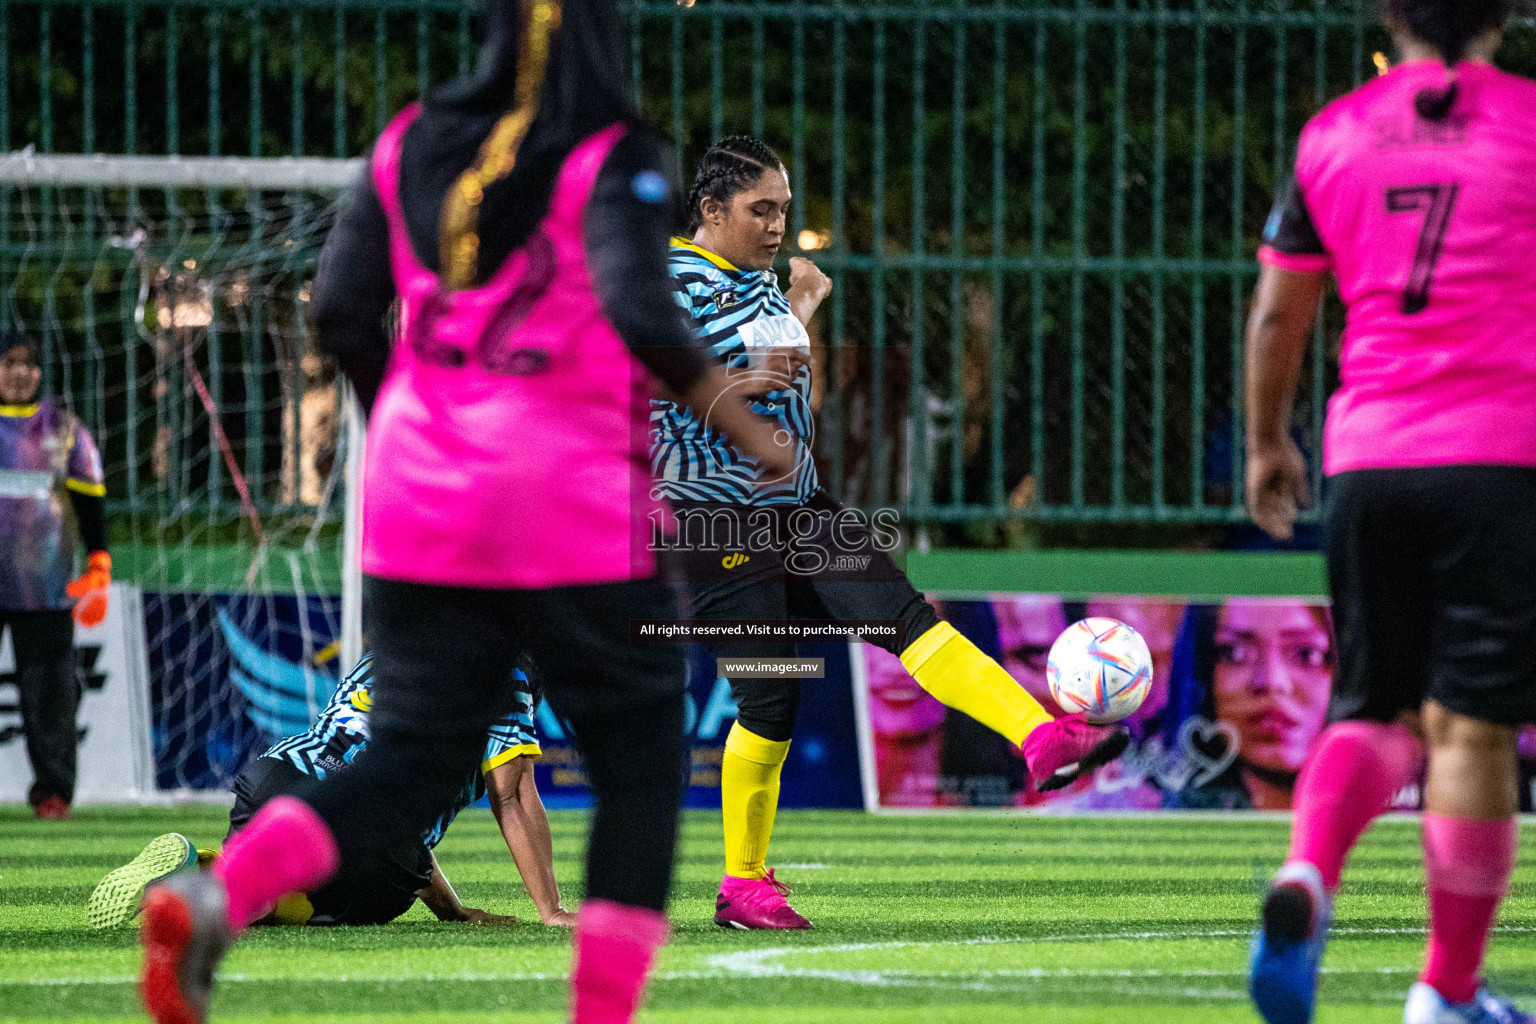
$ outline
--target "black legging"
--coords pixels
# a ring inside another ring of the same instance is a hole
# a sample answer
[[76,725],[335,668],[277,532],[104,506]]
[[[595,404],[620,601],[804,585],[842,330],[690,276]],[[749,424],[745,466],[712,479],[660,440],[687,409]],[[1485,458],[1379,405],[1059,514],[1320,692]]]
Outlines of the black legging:
[[81,697],[73,643],[74,626],[70,610],[0,611],[0,630],[9,625],[15,658],[18,701],[28,755],[36,778],[28,793],[28,802],[34,806],[52,796],[72,803],[77,776],[77,712]]
[[683,777],[684,662],[681,648],[671,644],[634,644],[628,640],[627,618],[667,618],[677,613],[670,587],[652,581],[528,591],[498,591],[430,586],[367,578],[364,607],[374,658],[370,741],[352,769],[317,782],[299,795],[327,821],[339,845],[342,872],[362,869],[400,836],[419,836],[449,804],[482,757],[487,730],[502,712],[516,652],[526,651],[541,677],[552,708],[569,722],[584,757],[596,802],[588,848],[586,896],[663,911],[669,890]]
[[[828,619],[848,623],[882,620],[898,621],[903,625],[898,637],[868,636],[870,641],[896,654],[939,622],[938,614],[886,553],[872,543],[869,529],[846,522],[834,527],[834,518],[844,510],[822,491],[804,505],[760,508],[702,503],[675,503],[682,531],[691,512],[737,519],[736,544],[724,542],[727,532],[712,520],[708,529],[684,536],[688,549],[668,555],[669,568],[688,582],[693,617],[716,620]],[[801,682],[792,678],[730,678],[740,726],[767,740],[778,742],[790,740],[799,706]],[[862,568],[805,575],[784,567],[796,544],[767,549],[751,542],[761,523],[753,518],[768,512],[778,518],[781,537],[795,536],[785,525],[792,515],[817,516],[817,532],[799,532],[798,548],[819,551],[828,556],[849,555],[868,558]],[[772,658],[796,656],[793,642],[733,641],[710,644],[711,653],[720,658]],[[749,558],[726,569],[721,556],[748,552]]]

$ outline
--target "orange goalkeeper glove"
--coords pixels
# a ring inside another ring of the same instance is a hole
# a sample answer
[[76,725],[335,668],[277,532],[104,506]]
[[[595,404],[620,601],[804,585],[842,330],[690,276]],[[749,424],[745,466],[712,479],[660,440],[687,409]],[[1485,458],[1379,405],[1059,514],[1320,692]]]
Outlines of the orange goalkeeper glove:
[[87,568],[84,574],[66,587],[66,594],[77,599],[73,609],[73,618],[78,625],[88,628],[96,626],[102,622],[107,612],[111,579],[111,555],[105,551],[90,552]]

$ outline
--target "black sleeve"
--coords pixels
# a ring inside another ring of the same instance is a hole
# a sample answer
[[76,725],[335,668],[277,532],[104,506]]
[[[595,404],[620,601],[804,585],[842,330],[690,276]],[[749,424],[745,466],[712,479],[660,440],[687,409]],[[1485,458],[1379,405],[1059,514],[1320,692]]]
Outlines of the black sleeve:
[[1327,251],[1316,229],[1301,190],[1293,177],[1275,205],[1265,226],[1263,237],[1264,244],[1279,253],[1292,256],[1327,256]]
[[104,497],[84,494],[70,489],[69,494],[81,541],[87,551],[94,552],[107,550],[107,536],[104,509]]
[[354,386],[365,410],[370,412],[384,375],[391,345],[385,321],[396,294],[389,259],[388,225],[367,166],[349,193],[322,250],[312,292],[313,315],[319,348],[334,357]]
[[604,312],[634,354],[656,376],[675,391],[683,392],[703,375],[707,357],[695,339],[689,320],[673,297],[674,286],[666,266],[671,229],[680,206],[665,147],[648,134],[636,130],[625,137],[608,156],[599,175],[584,223],[585,246],[596,293]]

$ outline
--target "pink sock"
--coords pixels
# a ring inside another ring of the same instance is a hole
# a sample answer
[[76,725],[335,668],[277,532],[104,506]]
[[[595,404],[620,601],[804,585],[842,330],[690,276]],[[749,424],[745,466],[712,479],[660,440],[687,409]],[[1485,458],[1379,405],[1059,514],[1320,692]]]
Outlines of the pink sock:
[[1445,999],[1458,1004],[1470,1001],[1478,987],[1480,968],[1499,903],[1505,893],[1514,864],[1517,844],[1517,825],[1514,818],[1490,821],[1463,819],[1425,813],[1422,832],[1429,903],[1430,928],[1425,967],[1419,980],[1434,987]]
[[291,892],[309,892],[328,881],[338,868],[338,850],[330,829],[312,808],[294,797],[279,796],[266,803],[246,827],[225,845],[211,872],[225,883],[229,923],[237,933],[268,912],[277,899]]
[[1386,810],[1393,796],[1414,778],[1423,763],[1424,747],[1404,725],[1348,720],[1328,727],[1319,739],[1302,772],[1295,791],[1292,841],[1286,863],[1301,861],[1317,867],[1330,894],[1338,889],[1343,863],[1349,851],[1374,818]]
[[572,1024],[629,1024],[633,1018],[658,948],[665,943],[669,929],[665,916],[657,911],[590,898],[581,904],[575,934],[575,961],[572,974],[573,1006]]

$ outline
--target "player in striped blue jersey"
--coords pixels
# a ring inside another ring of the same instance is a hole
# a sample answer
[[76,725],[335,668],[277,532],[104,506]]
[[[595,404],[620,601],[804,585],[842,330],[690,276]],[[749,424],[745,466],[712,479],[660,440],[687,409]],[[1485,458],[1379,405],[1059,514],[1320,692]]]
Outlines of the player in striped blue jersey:
[[[793,470],[773,476],[736,450],[725,435],[678,402],[661,397],[651,403],[651,457],[656,493],[672,502],[678,533],[662,547],[690,587],[694,618],[740,620],[829,619],[838,621],[900,623],[897,635],[867,633],[865,638],[897,654],[922,688],[1019,744],[1031,774],[1042,788],[1055,788],[1119,754],[1127,740],[1121,729],[1091,726],[1079,715],[1055,720],[995,662],[938,616],[887,554],[899,537],[890,519],[883,524],[841,507],[819,486],[813,456],[812,375],[808,327],[832,283],[809,259],[792,258],[789,288],[781,292],[774,270],[791,198],[786,171],[774,151],[754,137],[734,136],[717,143],[704,156],[688,199],[689,237],[674,238],[669,259],[675,298],[692,318],[696,332],[734,380],[731,391],[760,415],[774,418],[797,452]],[[799,700],[798,679],[731,677],[738,714],[727,740],[720,773],[727,866],[717,901],[715,923],[736,928],[804,929],[811,925],[784,900],[787,889],[766,866],[766,853]],[[712,644],[718,658],[793,657],[793,643],[755,640]]]
[[810,344],[805,326],[792,310],[791,295],[798,300],[808,322],[831,282],[807,260],[796,258],[790,293],[782,292],[770,266],[774,249],[764,248],[770,269],[743,269],[686,238],[674,238],[668,258],[676,299],[693,320],[697,335],[729,370],[748,371],[754,363],[781,360],[786,374],[794,366],[786,388],[765,388],[748,399],[754,413],[775,419],[798,446],[794,472],[784,479],[763,480],[754,462],[738,455],[721,432],[712,428],[691,407],[662,398],[651,402],[652,466],[659,494],[673,501],[759,506],[804,504],[815,494],[819,483],[809,447],[812,438]]
[[[365,869],[338,878],[307,897],[297,894],[280,901],[266,923],[327,925],[385,923],[401,915],[419,898],[440,920],[490,924],[511,923],[514,919],[463,906],[432,852],[459,811],[488,795],[503,836],[545,925],[571,925],[575,917],[562,907],[552,868],[552,842],[547,817],[534,784],[533,762],[541,753],[534,726],[535,702],[527,676],[518,668],[512,707],[492,725],[480,767],[466,782],[454,801],[419,839],[396,850],[381,850]],[[230,815],[230,836],[242,829],[270,798],[291,793],[308,779],[347,769],[368,746],[373,658],[369,654],[346,676],[307,732],[280,740],[242,770],[234,781],[236,800]],[[197,862],[189,842],[176,833],[157,838],[135,862],[106,876],[88,903],[88,919],[99,928],[123,922],[135,913],[144,888],[161,876]]]

